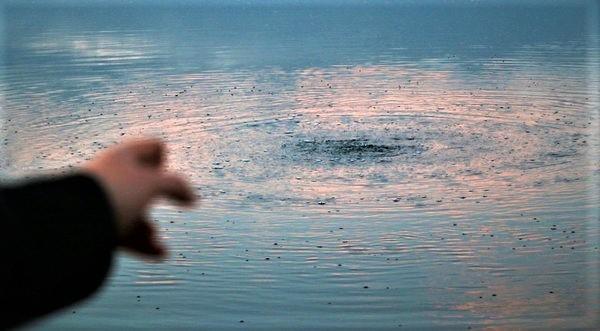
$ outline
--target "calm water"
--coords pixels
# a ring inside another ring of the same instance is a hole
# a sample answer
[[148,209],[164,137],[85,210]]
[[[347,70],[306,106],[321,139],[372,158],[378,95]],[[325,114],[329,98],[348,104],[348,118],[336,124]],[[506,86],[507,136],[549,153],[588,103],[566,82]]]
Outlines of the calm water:
[[4,178],[44,171],[70,170],[105,147],[127,138],[146,135],[163,137],[169,144],[171,166],[187,175],[204,198],[199,209],[185,212],[163,204],[152,213],[171,249],[171,258],[164,264],[148,264],[120,255],[104,290],[92,299],[31,327],[35,330],[94,329],[276,329],[281,330],[332,329],[593,329],[599,326],[599,139],[598,130],[599,88],[598,6],[582,2],[575,5],[481,6],[270,6],[238,5],[226,7],[27,7],[10,5],[4,7],[3,90],[1,169]]

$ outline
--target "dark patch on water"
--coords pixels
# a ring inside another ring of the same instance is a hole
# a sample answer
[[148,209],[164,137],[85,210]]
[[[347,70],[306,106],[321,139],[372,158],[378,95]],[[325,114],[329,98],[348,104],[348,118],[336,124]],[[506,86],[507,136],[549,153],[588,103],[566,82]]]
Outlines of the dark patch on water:
[[576,155],[577,153],[576,151],[572,150],[565,150],[567,151],[562,151],[550,152],[546,154],[548,157],[559,158],[568,157],[572,157]]
[[376,140],[365,138],[352,138],[350,139],[306,139],[295,143],[293,146],[298,154],[326,158],[332,161],[357,160],[372,160],[382,158],[389,158],[404,155],[418,156],[427,149],[413,139],[408,139],[403,143],[397,140],[389,143],[381,140]]

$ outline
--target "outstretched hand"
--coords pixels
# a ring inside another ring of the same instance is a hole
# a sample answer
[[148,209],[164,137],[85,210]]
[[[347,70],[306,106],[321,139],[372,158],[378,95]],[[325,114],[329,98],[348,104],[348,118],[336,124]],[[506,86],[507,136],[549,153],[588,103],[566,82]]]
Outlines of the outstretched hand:
[[147,213],[150,205],[158,198],[164,197],[184,206],[191,206],[196,198],[189,184],[179,175],[167,171],[164,164],[165,152],[164,144],[160,140],[154,139],[146,139],[127,142],[111,148],[101,153],[83,167],[83,170],[98,179],[108,195],[113,208],[116,219],[119,245],[136,253],[150,257],[161,258],[167,253],[164,244],[158,239],[155,227],[147,218]]

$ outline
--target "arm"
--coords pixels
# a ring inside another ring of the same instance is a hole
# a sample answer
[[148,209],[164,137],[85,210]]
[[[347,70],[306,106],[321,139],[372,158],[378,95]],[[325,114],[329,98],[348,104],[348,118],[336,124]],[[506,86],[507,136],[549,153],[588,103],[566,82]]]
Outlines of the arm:
[[78,174],[54,179],[40,179],[24,184],[0,190],[0,216],[2,228],[3,252],[4,256],[0,297],[3,317],[0,325],[0,329],[17,325],[36,316],[40,316],[77,301],[87,296],[100,286],[108,271],[117,241],[115,222],[107,198],[96,180],[87,175]]
[[0,293],[1,314],[0,329],[16,326],[87,297],[101,285],[108,272],[115,249],[121,247],[143,256],[156,258],[164,257],[166,250],[157,238],[155,228],[146,220],[147,209],[156,198],[166,197],[188,206],[195,198],[188,184],[178,175],[167,172],[164,166],[164,148],[158,140],[144,140],[123,144],[102,153],[87,164],[76,174],[60,177],[34,180],[27,183],[0,190],[0,228],[2,232],[2,245],[4,256]]

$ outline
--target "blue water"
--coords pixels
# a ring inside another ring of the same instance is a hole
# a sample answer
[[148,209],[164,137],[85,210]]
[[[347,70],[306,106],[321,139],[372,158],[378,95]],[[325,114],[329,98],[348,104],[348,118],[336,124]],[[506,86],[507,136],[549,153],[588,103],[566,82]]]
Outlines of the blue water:
[[295,2],[282,5],[247,3],[176,5],[66,5],[64,1],[42,6],[8,3],[3,9],[1,148],[0,169],[5,180],[36,173],[70,171],[103,148],[135,136],[158,136],[168,141],[170,166],[188,176],[203,199],[198,209],[187,211],[161,204],[151,213],[172,253],[163,264],[142,263],[122,253],[100,294],[29,327],[33,330],[97,329],[299,330],[434,329],[596,329],[600,314],[599,253],[599,88],[598,6],[593,2],[516,3],[428,2],[424,5]]

